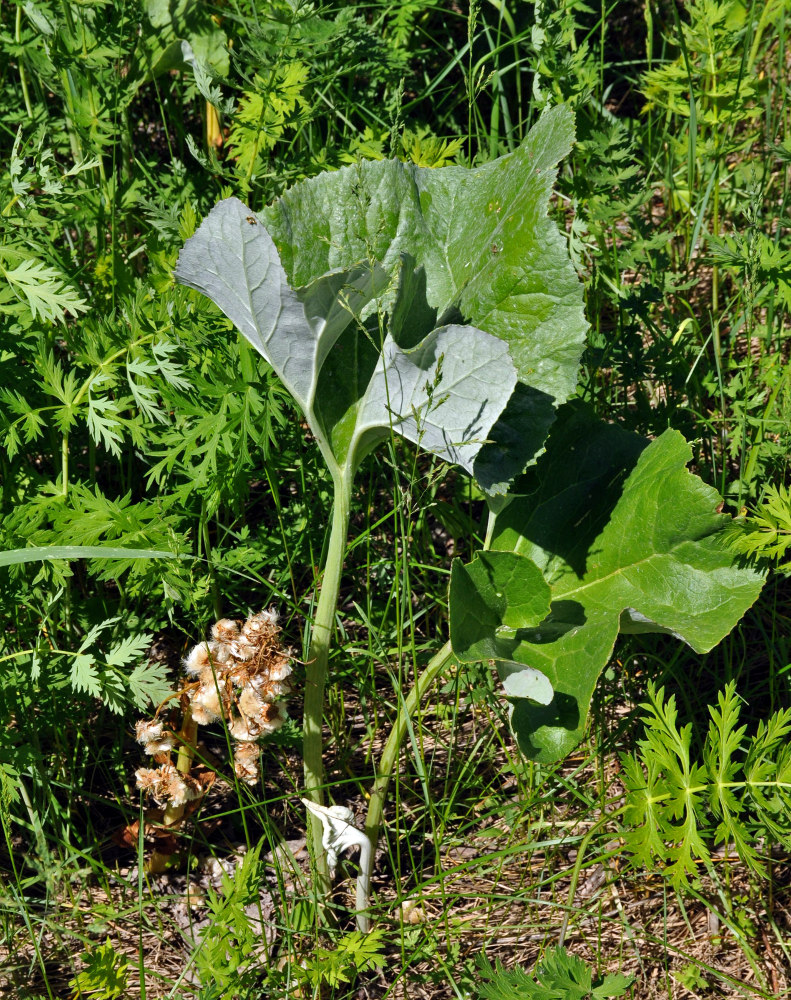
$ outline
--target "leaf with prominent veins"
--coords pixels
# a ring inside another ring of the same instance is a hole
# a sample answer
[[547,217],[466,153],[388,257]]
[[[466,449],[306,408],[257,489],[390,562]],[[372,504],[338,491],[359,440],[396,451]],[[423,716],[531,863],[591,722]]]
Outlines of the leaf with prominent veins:
[[[668,430],[653,442],[596,420],[585,407],[568,405],[561,411],[541,460],[516,484],[519,495],[497,516],[489,550],[468,566],[455,562],[451,582],[451,637],[455,652],[465,660],[491,658],[537,670],[551,682],[555,696],[548,705],[535,705],[536,696],[516,702],[511,721],[521,748],[532,758],[547,761],[566,755],[582,737],[594,685],[612,653],[618,632],[667,631],[700,652],[707,652],[731,630],[760,592],[764,577],[753,569],[738,565],[719,537],[730,518],[717,512],[719,494],[685,469],[692,451],[678,432]],[[532,593],[535,609],[545,608],[541,618],[515,628],[505,612],[515,604],[523,604]],[[500,613],[492,598],[491,580],[498,580]],[[486,575],[478,565],[485,557]]]
[[[379,265],[358,264],[343,272],[326,273],[303,288],[291,289],[267,228],[237,199],[229,199],[217,205],[183,249],[175,273],[179,281],[209,296],[271,364],[304,412],[316,436],[339,468],[354,470],[366,453],[393,430],[441,457],[472,471],[475,459],[516,386],[516,373],[505,342],[471,326],[449,325],[432,330],[435,314],[425,303],[422,273],[407,256],[400,259],[396,273],[390,279]],[[385,307],[395,319],[393,331],[385,334],[381,349],[375,347],[386,320]]]
[[305,284],[334,268],[347,268],[361,258],[378,261],[390,274],[404,253],[412,255],[425,270],[427,301],[441,319],[448,308],[456,308],[466,321],[507,342],[520,380],[552,398],[557,406],[574,392],[587,326],[583,310],[582,286],[569,257],[566,237],[547,213],[558,162],[569,152],[574,140],[574,115],[567,106],[556,106],[543,114],[516,151],[471,170],[457,165],[434,169],[391,160],[360,163],[298,183],[264,211],[263,217],[279,249],[287,273],[295,285]]
[[186,242],[174,273],[177,280],[211,298],[234,323],[251,344],[265,356],[306,414],[312,405],[318,373],[330,349],[363,306],[385,287],[387,279],[381,269],[371,270],[367,263],[343,272],[337,271],[324,275],[298,291],[290,287],[274,244],[266,229],[241,201],[232,197],[216,206],[202,224],[196,235]]
[[489,493],[502,493],[540,448],[558,405],[574,391],[585,332],[581,285],[570,259],[564,235],[547,213],[558,161],[570,150],[574,133],[573,113],[563,106],[546,111],[516,151],[475,169],[454,166],[431,170],[396,161],[365,162],[301,182],[257,216],[235,198],[217,205],[183,249],[175,271],[177,280],[209,296],[271,364],[304,412],[330,465],[352,471],[369,450],[393,429],[445,459],[462,464]]
[[394,430],[426,450],[473,473],[473,463],[503,407],[501,378],[513,388],[514,373],[506,343],[472,327],[451,325],[434,330],[412,351],[403,351],[388,336],[359,410],[357,432],[360,439],[369,431],[387,432],[382,422],[382,399],[391,413]]

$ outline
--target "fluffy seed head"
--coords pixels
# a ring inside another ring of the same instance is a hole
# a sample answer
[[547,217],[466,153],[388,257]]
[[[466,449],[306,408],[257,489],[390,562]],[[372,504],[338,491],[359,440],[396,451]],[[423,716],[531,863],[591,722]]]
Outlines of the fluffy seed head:
[[163,722],[157,721],[139,720],[136,724],[136,738],[143,746],[146,753],[153,755],[168,752],[175,748],[174,733],[163,729]]
[[257,646],[250,642],[244,641],[244,637],[229,644],[229,652],[234,659],[242,661],[249,661],[254,657],[257,651]]
[[217,640],[213,640],[208,643],[209,650],[211,655],[212,662],[215,667],[224,665],[230,662],[232,657],[230,644]]
[[258,781],[260,774],[259,760],[260,752],[258,745],[250,742],[235,743],[234,756],[234,766],[237,777],[248,785],[254,785]]
[[155,795],[161,783],[161,773],[160,769],[139,768],[135,773],[137,787],[143,791],[149,794]]
[[186,673],[191,676],[198,676],[208,671],[216,670],[224,664],[228,663],[231,658],[230,650],[226,642],[215,639],[210,641],[199,643],[191,649],[183,664]]
[[246,687],[242,692],[239,701],[239,707],[241,712],[245,715],[251,717],[256,717],[263,710],[264,703],[255,690],[250,687]]
[[209,651],[206,643],[199,643],[192,648],[183,662],[183,666],[186,673],[192,676],[196,676],[209,666],[210,662],[209,655]]
[[292,674],[292,668],[286,657],[281,657],[273,663],[269,671],[269,682],[275,682],[283,681]]
[[188,775],[184,775],[171,765],[164,765],[161,769],[161,782],[156,797],[161,800],[168,800],[171,805],[178,807],[198,797],[201,793],[201,787],[199,783]]
[[142,744],[161,739],[163,732],[163,724],[161,721],[140,719],[135,724],[136,740]]
[[141,768],[136,773],[137,786],[150,795],[161,805],[169,796],[170,790],[175,787],[180,779],[179,773],[173,765],[165,764],[156,769]]
[[214,640],[223,643],[228,643],[239,637],[240,626],[238,622],[232,619],[221,619],[215,623],[212,629],[212,636]]
[[252,719],[240,717],[233,719],[229,726],[229,731],[233,738],[238,741],[255,741],[259,735],[259,730]]
[[253,714],[234,719],[229,728],[230,733],[236,740],[248,742],[256,740],[265,735],[269,735],[281,728],[287,716],[285,708],[282,704],[261,703],[259,709]]
[[144,745],[145,752],[151,755],[156,755],[164,753],[168,753],[175,749],[175,739],[173,733],[165,733],[160,740],[152,741]]
[[[184,660],[184,669],[191,679],[179,692],[182,708],[189,699],[193,721],[205,726],[223,717],[235,742],[234,767],[239,780],[251,785],[260,778],[260,751],[256,741],[278,730],[288,716],[282,699],[290,692],[290,652],[280,645],[277,611],[270,609],[251,616],[243,623],[230,619],[219,619],[211,629],[211,638],[192,647]],[[207,785],[188,774],[182,774],[172,765],[169,753],[177,747],[176,734],[161,721],[140,720],[136,725],[136,736],[147,753],[154,755],[160,768],[140,768],[136,773],[137,786],[160,804],[182,805],[204,794]]]
[[206,725],[219,719],[222,714],[218,692],[212,677],[211,684],[203,684],[191,695],[192,717],[200,725]]
[[242,627],[241,634],[243,639],[258,645],[266,638],[274,637],[277,631],[278,613],[273,609],[259,613],[248,618]]

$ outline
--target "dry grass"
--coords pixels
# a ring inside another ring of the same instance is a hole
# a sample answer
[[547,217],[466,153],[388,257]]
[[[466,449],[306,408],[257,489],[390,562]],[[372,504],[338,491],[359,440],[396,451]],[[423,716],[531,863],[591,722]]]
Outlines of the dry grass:
[[[474,753],[481,756],[473,791],[439,822],[428,814],[412,752],[405,753],[398,781],[399,814],[390,805],[386,835],[378,853],[374,886],[375,925],[387,928],[387,959],[383,970],[362,975],[354,995],[359,998],[446,998],[454,995],[451,980],[463,985],[480,952],[509,966],[531,967],[546,949],[563,938],[568,949],[602,972],[619,969],[635,976],[634,997],[782,997],[791,991],[791,971],[785,957],[791,930],[791,867],[778,857],[770,882],[758,881],[722,850],[709,874],[702,872],[697,897],[678,897],[658,874],[632,870],[612,823],[589,843],[574,894],[569,892],[580,840],[600,818],[598,810],[584,808],[584,800],[619,802],[619,767],[615,755],[576,754],[551,774],[533,775],[533,800],[526,810],[523,780],[513,775],[493,785],[492,777],[512,769],[509,744],[481,740],[492,708],[470,703],[456,726],[446,712],[451,696],[445,695],[421,719],[421,748],[425,784],[439,796],[449,783],[461,794],[460,774]],[[189,882],[184,869],[149,880],[140,903],[132,855],[105,839],[101,885],[94,875],[67,883],[56,900],[28,910],[40,923],[35,947],[23,925],[5,941],[0,995],[10,999],[45,995],[35,948],[40,952],[54,997],[66,997],[82,942],[109,940],[130,962],[127,997],[141,996],[137,955],[144,955],[147,1000],[196,996],[189,958],[207,920],[206,891],[222,887],[215,864],[213,876],[194,864]],[[266,968],[314,947],[314,938],[286,932],[282,913],[304,892],[310,878],[299,809],[294,809],[289,789],[300,768],[297,754],[270,755],[265,795],[271,826],[282,834],[295,867],[280,866],[280,881],[270,852],[262,899],[270,946],[262,956],[262,986]],[[218,859],[234,858],[234,800],[229,786],[218,780],[209,793],[196,827],[184,834],[196,856],[209,848]],[[628,734],[633,702],[623,696],[600,705],[599,718]],[[348,863],[338,875],[335,903],[351,908],[354,865]],[[363,729],[364,714],[346,691],[346,708]],[[404,920],[401,903],[408,898],[416,907],[415,923]],[[344,801],[362,816],[365,799],[356,793]],[[362,753],[352,763],[364,774]]]

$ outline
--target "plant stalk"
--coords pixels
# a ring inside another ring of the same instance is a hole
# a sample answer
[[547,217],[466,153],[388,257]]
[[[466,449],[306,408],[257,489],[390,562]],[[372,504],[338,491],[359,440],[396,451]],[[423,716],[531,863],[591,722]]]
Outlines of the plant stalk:
[[[451,644],[448,640],[418,676],[412,689],[405,700],[401,700],[395,724],[388,738],[381,756],[378,771],[371,794],[364,830],[372,844],[371,865],[378,840],[388,788],[407,728],[408,721],[415,713],[437,678],[453,658]],[[487,528],[484,549],[489,549],[496,519],[496,513],[490,508],[488,514]],[[369,886],[371,872],[367,872]]]
[[370,918],[369,914],[370,900],[370,889],[374,855],[374,847],[372,843],[366,836],[361,839],[360,860],[360,873],[356,881],[356,891],[355,902],[357,931],[367,934],[370,930]]
[[[317,608],[312,627],[306,671],[303,730],[303,753],[305,784],[305,797],[319,805],[324,805],[324,780],[322,728],[328,657],[338,599],[349,524],[351,493],[351,474],[334,475],[335,491],[331,531]],[[320,902],[325,900],[329,892],[330,884],[326,853],[322,846],[322,823],[318,817],[310,812],[308,827],[310,852],[315,866],[315,885],[317,898]]]
[[[434,656],[425,668],[418,676],[406,699],[401,700],[396,721],[389,735],[380,759],[378,771],[371,794],[364,831],[370,840],[373,848],[370,859],[371,864],[378,839],[387,792],[394,768],[399,757],[401,746],[407,730],[408,721],[415,713],[437,678],[452,660],[453,654],[449,640]],[[367,874],[367,884],[370,884],[370,870]]]

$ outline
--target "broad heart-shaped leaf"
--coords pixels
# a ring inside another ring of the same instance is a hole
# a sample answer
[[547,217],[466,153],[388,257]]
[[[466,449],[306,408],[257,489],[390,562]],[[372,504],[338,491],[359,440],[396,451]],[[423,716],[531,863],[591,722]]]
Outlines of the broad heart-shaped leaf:
[[[436,313],[425,301],[425,278],[409,256],[401,254],[388,275],[379,264],[358,263],[343,271],[329,271],[296,290],[290,286],[276,247],[263,222],[233,197],[218,204],[184,246],[175,271],[176,279],[210,297],[271,364],[302,409],[332,470],[348,482],[361,458],[393,430],[443,458],[473,471],[474,461],[516,386],[516,373],[505,342],[469,325],[447,324],[432,330]],[[497,485],[495,472],[490,482],[480,476],[484,488]],[[391,329],[385,332],[387,308]]]
[[569,152],[574,138],[574,116],[566,106],[547,110],[515,152],[474,169],[452,166],[434,170],[396,161],[364,162],[299,183],[262,213],[292,285],[305,286],[333,269],[348,269],[361,260],[375,261],[391,274],[403,254],[410,254],[425,271],[426,298],[441,320],[457,310],[465,321],[507,342],[521,382],[546,395],[549,404],[563,402],[574,392],[587,326],[583,311],[582,287],[570,260],[565,237],[546,213],[558,162]]
[[[538,625],[505,630],[494,618],[487,583],[468,566],[454,565],[451,587],[451,639],[460,658],[488,658],[525,665],[543,673],[554,688],[554,698],[545,706],[526,699],[515,701],[511,722],[521,749],[530,758],[549,762],[565,756],[582,738],[594,685],[611,655],[618,632],[666,631],[701,652],[707,652],[731,630],[760,593],[763,577],[752,568],[739,565],[718,536],[730,518],[717,513],[719,495],[686,469],[692,453],[681,435],[669,429],[653,442],[597,420],[586,407],[569,404],[562,408],[548,440],[546,452],[518,483],[518,496],[498,514],[486,560],[489,578],[510,579],[516,595],[502,588],[504,606],[525,602],[525,581],[535,582],[537,569],[550,590],[549,613]],[[468,626],[478,607],[480,622],[477,633]]]

